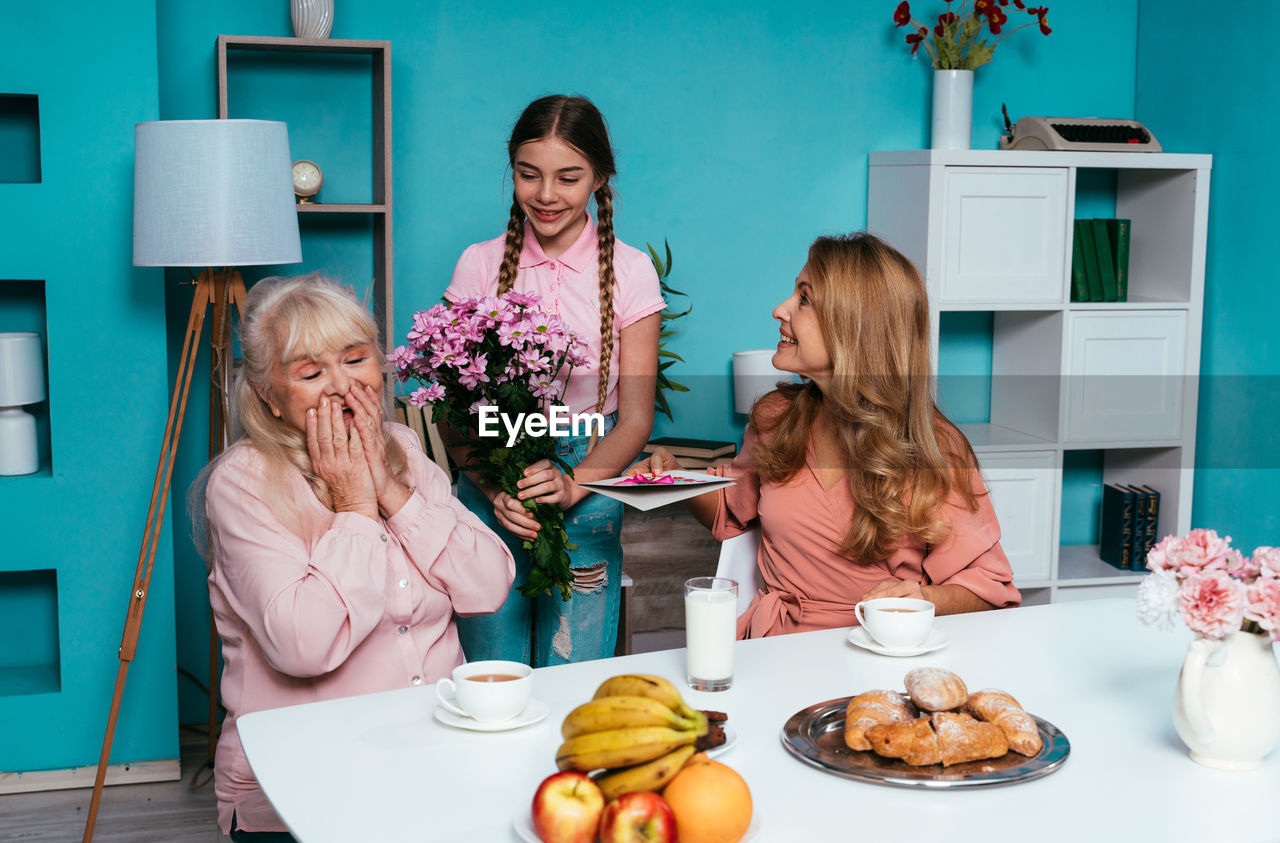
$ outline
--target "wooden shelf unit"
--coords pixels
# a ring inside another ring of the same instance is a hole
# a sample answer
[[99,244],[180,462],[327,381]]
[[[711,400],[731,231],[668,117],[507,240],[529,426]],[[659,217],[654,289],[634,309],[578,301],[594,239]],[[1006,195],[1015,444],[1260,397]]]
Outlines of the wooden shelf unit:
[[[989,420],[961,426],[974,446],[1001,522],[1002,542],[1029,603],[1132,594],[1145,571],[1119,570],[1099,560],[1097,545],[1063,537],[1064,457],[1082,450],[1101,454],[1102,483],[1145,483],[1162,492],[1158,537],[1190,530],[1211,155],[1192,154],[1104,153],[975,150],[872,152],[868,192],[868,229],[900,248],[922,272],[928,289],[934,365],[937,372],[942,313],[990,312],[992,323]],[[1076,196],[1080,171],[1103,171],[1114,180],[1114,216],[1133,220],[1128,302],[1071,302],[1070,297],[1073,219],[1096,216],[1097,196]]]
[[373,203],[298,203],[299,214],[366,214],[372,217],[374,245],[374,279],[373,298],[385,348],[395,347],[393,302],[394,296],[392,202],[392,149],[391,42],[379,40],[308,39],[284,37],[243,36],[218,35],[216,47],[218,106],[218,117],[223,120],[230,116],[228,89],[228,59],[235,52],[367,55],[371,57],[372,138]]

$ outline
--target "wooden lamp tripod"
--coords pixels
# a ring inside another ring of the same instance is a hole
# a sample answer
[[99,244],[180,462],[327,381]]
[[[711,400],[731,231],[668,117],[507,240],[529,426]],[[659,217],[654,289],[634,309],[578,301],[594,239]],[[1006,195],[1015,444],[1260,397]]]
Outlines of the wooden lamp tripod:
[[[137,125],[135,136],[134,266],[232,266],[297,263],[301,256],[286,126],[278,122],[251,120],[154,121]],[[118,670],[83,841],[92,840],[128,670],[136,652],[158,542],[162,532],[176,450],[180,438],[194,365],[206,316],[212,305],[210,409],[210,457],[217,455],[225,444],[232,310],[242,312],[246,288],[238,271],[205,269],[195,280],[195,293],[187,325],[120,646]],[[210,723],[216,720],[217,686],[210,690]],[[211,674],[216,676],[216,633],[212,633]]]

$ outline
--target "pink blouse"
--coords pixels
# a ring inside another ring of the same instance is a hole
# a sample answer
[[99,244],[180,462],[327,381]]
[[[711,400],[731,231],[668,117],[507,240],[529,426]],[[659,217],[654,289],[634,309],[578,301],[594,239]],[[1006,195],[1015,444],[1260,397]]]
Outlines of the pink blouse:
[[[597,237],[596,223],[588,216],[584,229],[572,245],[556,259],[546,257],[527,219],[516,281],[512,290],[541,297],[543,307],[557,313],[587,345],[587,364],[572,371],[563,402],[571,413],[588,413],[596,411],[600,358],[602,349]],[[616,240],[613,261],[616,283],[613,302],[615,317],[613,325],[614,354],[611,360],[607,394],[602,411],[605,415],[616,411],[620,331],[665,307],[657,274],[648,254]],[[451,301],[494,294],[505,247],[505,236],[470,246],[461,254],[444,297]]]
[[237,717],[248,712],[435,682],[464,661],[452,614],[491,613],[503,604],[514,578],[514,562],[504,543],[452,497],[446,474],[423,454],[415,435],[405,426],[392,425],[393,433],[406,452],[414,493],[393,518],[375,521],[361,514],[331,512],[317,498],[299,472],[288,473],[288,487],[301,510],[302,534],[280,522],[268,504],[262,457],[247,441],[228,449],[209,476],[205,505],[211,532],[212,569],[207,582],[224,661],[220,695],[228,711],[218,745],[215,782],[220,828],[227,835],[234,811],[238,827],[247,831],[285,830],[253,776],[237,735]]
[[[915,539],[896,546],[887,559],[854,561],[838,552],[856,506],[846,482],[825,490],[812,450],[798,475],[782,485],[760,480],[751,457],[758,437],[749,427],[740,453],[724,473],[738,482],[722,490],[712,532],[719,541],[749,530],[758,523],[762,536],[758,565],[763,585],[737,623],[739,639],[856,625],[854,606],[870,588],[886,580],[914,581],[926,585],[952,584],[962,586],[999,608],[1017,606],[1022,598],[1012,583],[1012,570],[999,543],[1000,529],[988,496],[979,496],[977,512],[971,512],[958,498],[943,505],[936,517],[951,524],[951,531],[941,543],[930,547]],[[975,468],[973,482],[983,488]]]

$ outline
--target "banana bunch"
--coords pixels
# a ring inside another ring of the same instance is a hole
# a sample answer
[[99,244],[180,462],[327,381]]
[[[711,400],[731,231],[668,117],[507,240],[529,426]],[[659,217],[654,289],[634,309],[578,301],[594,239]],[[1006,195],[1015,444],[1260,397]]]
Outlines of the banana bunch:
[[626,792],[661,789],[695,753],[697,741],[708,733],[709,726],[706,714],[687,705],[674,685],[662,677],[638,674],[628,674],[607,679],[597,690],[592,700],[577,707],[566,716],[561,729],[564,740],[557,752],[556,763],[560,770],[600,771],[594,776],[608,801]]

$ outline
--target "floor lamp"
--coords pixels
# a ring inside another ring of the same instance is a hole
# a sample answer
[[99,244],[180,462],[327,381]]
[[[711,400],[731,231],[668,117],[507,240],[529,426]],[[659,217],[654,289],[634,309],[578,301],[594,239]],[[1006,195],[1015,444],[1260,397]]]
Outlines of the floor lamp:
[[[84,836],[86,843],[92,839],[128,669],[135,654],[159,537],[162,530],[171,477],[194,365],[206,316],[212,306],[210,408],[210,457],[225,446],[231,323],[231,311],[242,308],[245,286],[236,266],[288,264],[302,261],[286,125],[281,122],[253,120],[194,120],[139,123],[135,130],[134,266],[200,267],[180,357],[119,652],[119,665]],[[216,688],[210,688],[211,721],[216,710]],[[210,667],[216,670],[216,646]]]

